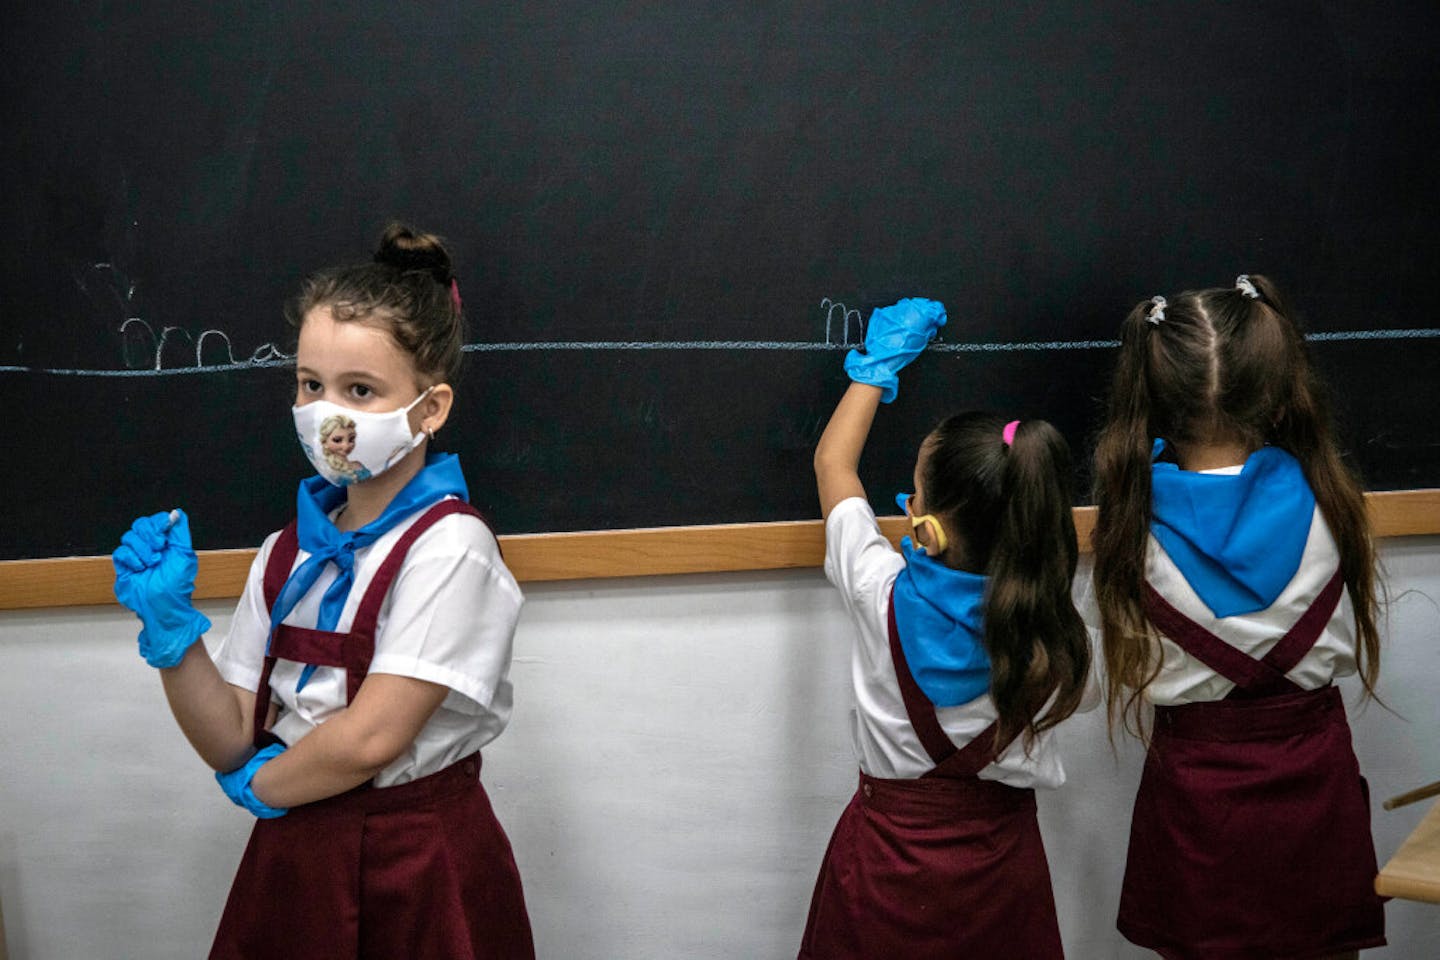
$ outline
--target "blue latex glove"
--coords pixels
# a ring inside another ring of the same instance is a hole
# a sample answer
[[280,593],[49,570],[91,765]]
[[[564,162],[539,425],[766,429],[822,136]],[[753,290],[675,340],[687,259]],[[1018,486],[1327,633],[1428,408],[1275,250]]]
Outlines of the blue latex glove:
[[139,638],[140,653],[150,666],[160,668],[177,666],[187,651],[211,626],[210,620],[192,607],[191,600],[198,561],[192,547],[187,518],[182,510],[138,518],[112,555],[116,576],[114,590],[117,600],[138,615],[143,625]]
[[947,319],[943,303],[921,298],[906,298],[893,305],[874,310],[867,326],[864,351],[852,350],[847,355],[844,366],[846,372],[853,381],[882,387],[881,402],[890,404],[898,392],[898,371],[910,363],[936,335]]
[[229,772],[215,774],[218,784],[229,799],[237,805],[243,807],[258,818],[266,819],[277,818],[286,814],[289,808],[272,808],[256,797],[252,788],[253,779],[262,765],[282,753],[287,748],[282,744],[273,744],[258,751],[241,767]]

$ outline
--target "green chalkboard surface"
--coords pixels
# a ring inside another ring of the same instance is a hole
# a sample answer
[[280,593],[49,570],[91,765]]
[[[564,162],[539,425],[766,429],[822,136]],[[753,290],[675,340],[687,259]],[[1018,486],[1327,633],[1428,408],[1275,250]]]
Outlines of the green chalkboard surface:
[[910,294],[944,300],[951,316],[942,341],[906,374],[898,401],[883,410],[862,471],[879,508],[907,484],[915,443],[941,414],[973,405],[1055,421],[1085,461],[1121,317],[1138,299],[1262,271],[1281,283],[1302,308],[1353,459],[1374,490],[1440,486],[1440,333],[1432,311],[1440,204],[1435,175],[1440,128],[1440,8],[1429,2],[878,4],[379,3],[81,4],[11,10],[4,37],[0,282],[0,491],[9,505],[0,560],[107,553],[135,513],[186,505],[201,548],[252,546],[289,516],[296,481],[308,472],[293,437],[282,304],[312,268],[366,258],[386,221],[399,217],[447,237],[471,323],[458,409],[440,444],[462,456],[476,501],[507,534],[816,517],[812,447],[844,384],[841,358],[873,308]]

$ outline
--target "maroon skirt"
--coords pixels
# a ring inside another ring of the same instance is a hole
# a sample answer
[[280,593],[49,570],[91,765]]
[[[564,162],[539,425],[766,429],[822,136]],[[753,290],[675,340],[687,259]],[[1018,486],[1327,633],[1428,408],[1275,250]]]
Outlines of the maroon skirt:
[[1371,832],[1368,787],[1359,772],[1341,697],[1336,687],[1253,700],[1230,700],[1157,708],[1155,727],[1135,805],[1117,927],[1126,938],[1171,960],[1245,960],[1276,957],[1307,958],[1384,945],[1383,903],[1372,888],[1377,869]]
[[211,960],[391,958],[533,960],[534,949],[518,871],[506,837],[479,782],[480,756],[476,754],[432,775],[391,788],[360,788],[333,798],[291,809],[284,817],[257,821],[239,868],[210,955]]
[[894,960],[1018,957],[1037,960],[1063,957],[1047,860],[1038,828],[1034,792],[974,778],[877,779],[861,774],[859,787],[835,829],[820,870],[799,955],[802,960]]

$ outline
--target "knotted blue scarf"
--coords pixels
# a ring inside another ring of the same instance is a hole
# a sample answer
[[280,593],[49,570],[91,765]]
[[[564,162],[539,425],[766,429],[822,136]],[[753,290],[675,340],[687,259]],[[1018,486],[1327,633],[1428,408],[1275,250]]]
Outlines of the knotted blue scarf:
[[[1184,471],[1172,462],[1152,463],[1152,533],[1198,595],[1217,617],[1227,617],[1267,609],[1295,577],[1308,539],[1316,502],[1297,458],[1279,447],[1265,446],[1250,455],[1238,476]],[[1157,458],[1164,449],[1164,440],[1156,440],[1152,453]]]
[[[271,634],[317,581],[327,563],[334,563],[339,573],[323,594],[315,630],[334,631],[354,583],[353,570],[355,552],[369,545],[406,517],[453,494],[468,503],[468,490],[455,454],[428,454],[424,466],[392,500],[379,517],[357,530],[341,532],[328,516],[346,500],[346,489],[331,485],[324,477],[316,476],[301,481],[297,495],[297,531],[299,547],[310,555],[288,577],[271,612]],[[300,691],[312,676],[317,666],[307,663],[295,688]]]
[[939,708],[968,703],[989,690],[990,661],[984,643],[983,611],[987,577],[951,568],[915,548],[908,535],[900,544],[907,564],[896,579],[893,599],[898,635],[909,669],[924,695]]

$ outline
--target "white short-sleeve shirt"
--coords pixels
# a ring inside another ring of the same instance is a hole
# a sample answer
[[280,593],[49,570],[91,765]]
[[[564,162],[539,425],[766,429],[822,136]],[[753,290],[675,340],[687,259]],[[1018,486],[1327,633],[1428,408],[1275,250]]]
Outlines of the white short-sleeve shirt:
[[[524,597],[501,558],[497,541],[486,525],[470,514],[453,514],[440,519],[415,540],[380,609],[376,625],[375,652],[368,671],[416,678],[449,687],[448,695],[406,751],[375,778],[376,786],[391,786],[429,775],[480,749],[503,731],[511,713],[512,691],[508,676],[515,628]],[[224,680],[253,691],[259,682],[271,622],[263,591],[264,570],[279,533],[268,536],[253,563],[230,630],[212,655]],[[270,676],[271,695],[281,705],[272,732],[291,746],[346,705],[346,671],[320,665],[301,691],[295,691],[304,664],[280,659]],[[349,630],[369,583],[397,540],[425,511],[417,511],[355,554],[354,582],[336,626],[338,633]],[[283,621],[293,626],[314,627],[322,596],[338,574],[334,565],[326,565],[318,580]],[[301,549],[294,564],[298,567],[309,555]]]
[[[1145,577],[1151,586],[1181,614],[1236,649],[1255,659],[1263,658],[1313,603],[1339,568],[1340,558],[1334,538],[1317,505],[1312,517],[1309,533],[1296,574],[1270,607],[1254,613],[1218,618],[1201,599],[1153,534],[1148,537]],[[1155,705],[1175,705],[1224,699],[1236,685],[1187,652],[1163,634],[1159,638],[1162,659],[1159,673],[1142,694]],[[1344,591],[1323,633],[1314,645],[1286,676],[1303,689],[1319,689],[1337,678],[1356,673],[1354,613],[1348,589]],[[1098,636],[1100,616],[1092,585],[1078,605],[1087,624]],[[1238,473],[1240,466],[1205,472]]]
[[[862,771],[877,778],[918,778],[935,767],[908,719],[890,651],[888,621],[891,587],[906,563],[881,532],[874,513],[866,500],[855,496],[836,505],[826,520],[826,577],[839,589],[856,630],[852,647],[851,676],[855,700],[851,713],[854,748]],[[1019,740],[1011,744],[997,761],[980,770],[979,777],[1022,788],[1060,786],[1066,778],[1051,729],[1039,734],[1027,757]],[[942,729],[958,747],[963,747],[999,717],[988,694],[962,705],[935,709]]]

